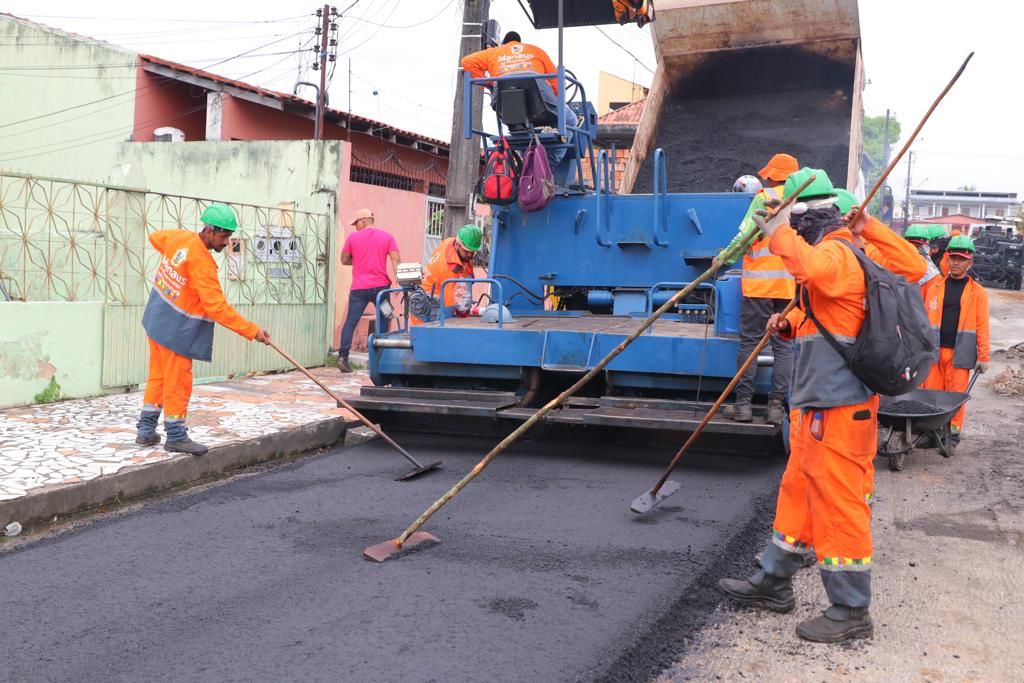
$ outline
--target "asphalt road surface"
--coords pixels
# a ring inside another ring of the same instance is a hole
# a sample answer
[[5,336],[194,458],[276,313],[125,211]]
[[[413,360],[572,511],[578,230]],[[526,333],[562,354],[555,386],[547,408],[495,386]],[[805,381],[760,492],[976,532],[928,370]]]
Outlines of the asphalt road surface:
[[379,440],[151,502],[125,513],[94,518],[68,531],[20,545],[1,555],[0,679],[14,681],[239,681],[243,680],[418,681],[481,681],[648,680],[671,662],[720,599],[711,587],[724,572],[748,572],[768,530],[781,461],[696,458],[674,476],[684,488],[644,518],[628,511],[631,500],[651,485],[670,455],[575,443],[527,443],[502,456],[426,526],[443,543],[379,565],[362,559],[363,548],[395,536],[476,462],[491,442],[404,436],[399,440],[423,460],[444,459],[444,469],[406,484],[391,480],[407,467]]

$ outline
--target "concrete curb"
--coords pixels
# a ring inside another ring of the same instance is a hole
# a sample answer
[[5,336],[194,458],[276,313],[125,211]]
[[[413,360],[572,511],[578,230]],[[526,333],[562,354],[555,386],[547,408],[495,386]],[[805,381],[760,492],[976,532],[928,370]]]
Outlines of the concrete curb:
[[161,462],[124,468],[117,473],[78,483],[49,487],[16,499],[0,502],[0,522],[18,521],[26,528],[51,522],[56,516],[65,516],[87,511],[106,505],[188,484],[253,465],[277,460],[303,452],[331,446],[344,439],[349,425],[354,426],[359,423],[347,423],[343,417],[324,420],[267,436],[213,448],[206,455],[199,457],[183,455]]

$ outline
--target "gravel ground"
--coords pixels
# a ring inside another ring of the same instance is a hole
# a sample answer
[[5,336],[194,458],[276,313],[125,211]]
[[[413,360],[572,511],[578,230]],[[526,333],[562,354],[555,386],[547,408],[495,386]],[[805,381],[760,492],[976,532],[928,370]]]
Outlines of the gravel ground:
[[795,636],[794,626],[827,606],[817,571],[805,569],[796,579],[797,610],[785,616],[723,604],[716,609],[706,626],[685,645],[686,654],[660,677],[661,682],[720,680],[800,681],[1024,681],[1024,650],[1016,639],[1024,629],[1024,603],[1014,569],[1024,558],[1024,462],[1019,455],[1024,429],[1024,402],[999,396],[991,390],[994,375],[1021,361],[1005,350],[1024,339],[1024,297],[1020,293],[989,290],[993,323],[993,367],[975,388],[968,410],[963,442],[955,458],[943,459],[935,449],[914,451],[904,472],[890,472],[882,459],[878,463],[874,512],[875,556],[873,617],[876,625],[874,640],[832,646],[807,643]]

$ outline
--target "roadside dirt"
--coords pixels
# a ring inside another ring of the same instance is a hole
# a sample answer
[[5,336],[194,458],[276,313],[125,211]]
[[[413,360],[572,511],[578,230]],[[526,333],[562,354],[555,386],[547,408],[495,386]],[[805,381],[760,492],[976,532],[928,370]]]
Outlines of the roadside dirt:
[[1023,681],[1024,651],[1017,638],[1024,630],[1024,598],[1015,575],[1024,557],[1024,464],[1019,448],[1024,436],[1024,402],[996,394],[1007,385],[1002,375],[1024,372],[1024,353],[1012,347],[1024,341],[1024,294],[989,289],[993,336],[993,363],[987,377],[978,382],[969,404],[963,441],[954,459],[943,459],[935,449],[918,450],[909,456],[904,472],[890,472],[884,459],[877,462],[874,520],[874,640],[838,645],[818,645],[802,641],[794,633],[796,623],[820,612],[827,603],[816,569],[804,570],[796,577],[797,610],[784,616],[725,604],[717,609],[705,628],[684,646],[687,654],[657,680],[662,683],[685,681],[745,680],[768,681]]

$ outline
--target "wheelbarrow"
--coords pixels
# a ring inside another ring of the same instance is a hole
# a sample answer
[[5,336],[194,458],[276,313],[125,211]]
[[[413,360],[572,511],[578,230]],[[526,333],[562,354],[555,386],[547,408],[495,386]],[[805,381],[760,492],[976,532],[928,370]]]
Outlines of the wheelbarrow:
[[970,398],[970,392],[980,373],[975,371],[965,392],[953,392],[936,390],[918,389],[899,396],[882,396],[878,410],[879,434],[878,453],[888,458],[890,471],[900,471],[904,469],[907,456],[917,447],[921,447],[929,437],[937,443],[940,454],[944,457],[952,457],[955,453],[951,421],[957,412]]

